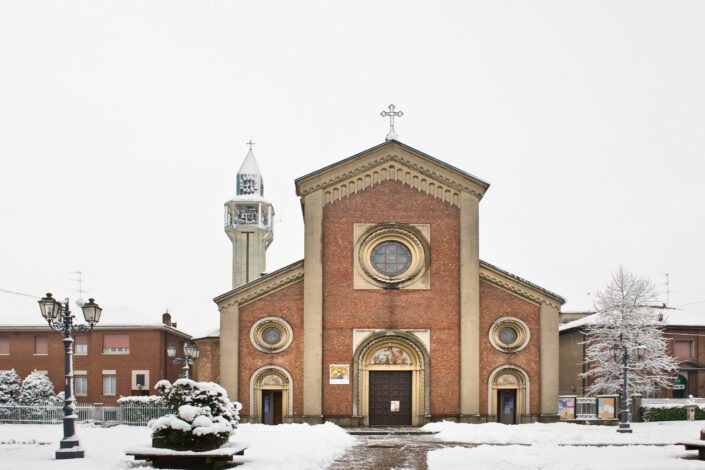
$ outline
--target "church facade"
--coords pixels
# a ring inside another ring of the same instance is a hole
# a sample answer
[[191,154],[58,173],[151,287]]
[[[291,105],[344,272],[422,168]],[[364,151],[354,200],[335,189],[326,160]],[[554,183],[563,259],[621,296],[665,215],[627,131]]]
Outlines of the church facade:
[[238,175],[238,195],[226,204],[226,231],[233,242],[233,289],[215,298],[220,312],[220,331],[197,340],[202,352],[198,367],[198,380],[216,380],[226,388],[231,398],[243,404],[241,415],[244,421],[271,423],[332,421],[342,425],[418,425],[442,419],[470,422],[495,421],[513,423],[557,420],[559,311],[562,297],[479,259],[479,203],[490,184],[391,138],[379,145],[297,179],[295,188],[301,201],[305,226],[304,259],[264,275],[264,254],[273,237],[271,205],[264,198],[261,178],[251,150]]

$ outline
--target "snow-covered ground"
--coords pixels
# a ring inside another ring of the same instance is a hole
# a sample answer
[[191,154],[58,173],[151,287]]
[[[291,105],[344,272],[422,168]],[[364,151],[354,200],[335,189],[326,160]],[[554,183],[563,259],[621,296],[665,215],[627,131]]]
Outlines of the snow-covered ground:
[[670,421],[672,422],[631,423],[632,433],[616,433],[616,426],[583,425],[563,422],[546,424],[539,423],[519,425],[506,425],[497,423],[475,424],[465,424],[446,422],[426,424],[422,430],[438,432],[435,437],[444,441],[484,444],[562,444],[566,445],[605,444],[671,444],[684,441],[699,440],[701,430],[705,425],[704,421]]
[[[705,461],[696,460],[697,453],[673,444],[680,441],[697,440],[704,422],[633,423],[634,433],[617,435],[614,427],[588,426],[564,423],[511,426],[492,423],[475,425],[451,423],[435,423],[424,426],[424,430],[439,431],[433,439],[450,443],[485,444],[474,447],[456,446],[431,450],[428,454],[428,470],[481,469],[636,469],[642,470],[691,469],[705,469]],[[0,469],[24,470],[81,469],[116,469],[149,468],[142,462],[135,462],[123,454],[126,449],[147,444],[151,434],[148,428],[122,426],[104,428],[81,425],[78,430],[87,458],[80,460],[58,461],[53,459],[62,432],[61,425],[0,425]],[[301,424],[271,426],[242,424],[232,440],[249,445],[244,457],[235,458],[244,464],[236,468],[244,470],[286,469],[301,470],[324,469],[353,445],[356,440],[341,428],[331,424],[312,426]],[[414,437],[398,436],[401,443]],[[607,445],[599,448],[591,445]],[[623,446],[609,446],[616,443]]]
[[[468,468],[468,463],[472,462],[473,468],[490,469],[603,469],[665,470],[670,469],[705,469],[705,461],[696,460],[697,451],[685,451],[684,446],[674,446],[677,442],[698,440],[704,423],[698,422],[675,422],[633,423],[633,434],[617,434],[615,427],[582,425],[566,423],[536,424],[513,426],[491,423],[478,425],[449,423],[433,423],[425,426],[423,430],[438,431],[437,439],[450,442],[501,444],[497,445],[481,445],[477,447],[451,447],[428,452],[428,470],[451,470]],[[623,444],[623,446],[609,446],[609,444]],[[591,445],[608,445],[603,447],[587,446]]]
[[[124,454],[125,449],[150,444],[150,430],[146,427],[119,426],[106,428],[78,425],[78,433],[87,458],[72,460],[53,460],[62,432],[62,425],[15,425],[1,424],[0,429],[0,469],[17,470],[34,470],[71,469],[82,470],[148,468],[143,462],[135,462]],[[243,457],[235,457],[236,461],[244,463],[236,468],[244,470],[260,470],[285,468],[295,470],[311,470],[324,469],[354,443],[354,438],[348,435],[343,429],[331,424],[312,426],[304,424],[293,424],[273,426],[241,424],[231,440],[250,446]]]

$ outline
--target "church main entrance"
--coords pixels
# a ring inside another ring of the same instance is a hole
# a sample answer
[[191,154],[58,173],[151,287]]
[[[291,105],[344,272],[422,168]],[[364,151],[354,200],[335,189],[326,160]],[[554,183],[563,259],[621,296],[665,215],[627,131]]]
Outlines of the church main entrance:
[[369,380],[369,425],[412,425],[412,371],[370,371]]

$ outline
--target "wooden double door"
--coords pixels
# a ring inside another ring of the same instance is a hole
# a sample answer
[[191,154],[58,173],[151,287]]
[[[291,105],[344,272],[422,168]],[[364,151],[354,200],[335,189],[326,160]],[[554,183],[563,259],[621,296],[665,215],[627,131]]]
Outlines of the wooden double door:
[[382,425],[395,426],[412,424],[412,371],[369,371],[369,425]]

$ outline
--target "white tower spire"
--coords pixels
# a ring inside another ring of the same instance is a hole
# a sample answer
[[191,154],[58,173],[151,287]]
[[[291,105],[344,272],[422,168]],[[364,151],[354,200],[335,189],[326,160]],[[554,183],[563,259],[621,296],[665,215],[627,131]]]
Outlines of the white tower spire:
[[233,243],[233,289],[259,278],[266,270],[266,250],[273,240],[273,219],[274,211],[272,205],[264,199],[263,179],[255,158],[252,148],[255,144],[251,141],[247,143],[250,148],[236,176],[236,194],[233,199],[225,203],[225,231]]

